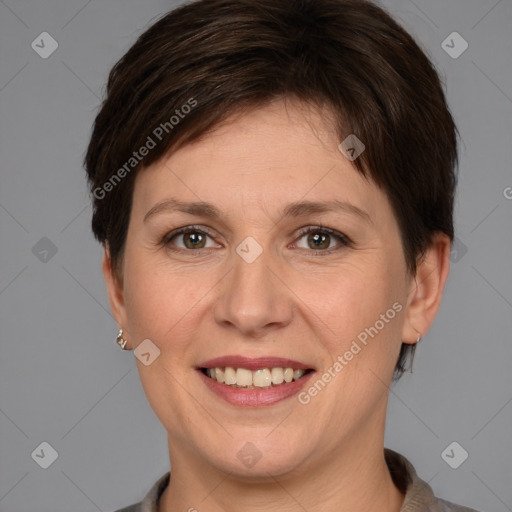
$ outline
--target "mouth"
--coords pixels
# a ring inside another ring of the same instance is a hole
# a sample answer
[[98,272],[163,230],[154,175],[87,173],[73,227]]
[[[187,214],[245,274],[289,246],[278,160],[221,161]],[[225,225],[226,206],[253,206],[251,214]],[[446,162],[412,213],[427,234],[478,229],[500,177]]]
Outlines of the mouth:
[[252,370],[241,367],[236,368],[229,366],[221,367],[207,367],[200,368],[201,372],[211,379],[237,389],[267,389],[282,386],[288,383],[298,381],[306,375],[313,371],[313,369],[302,369],[290,367],[283,367],[261,368],[256,370]]
[[262,357],[254,359],[240,356],[227,356],[203,362],[196,368],[202,380],[209,390],[232,405],[257,407],[271,405],[291,397],[300,391],[315,372],[314,368],[303,363],[289,359],[273,357]]

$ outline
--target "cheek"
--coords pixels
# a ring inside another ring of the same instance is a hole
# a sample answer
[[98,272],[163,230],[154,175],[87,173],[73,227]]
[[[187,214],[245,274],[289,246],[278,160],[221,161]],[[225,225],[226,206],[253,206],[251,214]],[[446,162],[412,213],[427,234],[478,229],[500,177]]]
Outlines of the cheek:
[[387,373],[395,362],[401,342],[400,338],[405,284],[401,269],[390,259],[383,258],[365,262],[362,257],[356,265],[340,265],[337,271],[307,279],[297,280],[297,294],[304,302],[304,315],[308,315],[315,324],[314,330],[332,362],[346,353],[350,368],[357,370],[364,366],[377,369],[384,366]]
[[214,276],[207,272],[200,272],[196,269],[188,267],[169,267],[166,261],[152,257],[142,251],[127,252],[125,262],[126,275],[125,290],[125,299],[130,331],[139,340],[149,338],[162,348],[167,341],[172,340],[174,350],[179,347],[181,339],[184,345],[190,341],[184,333],[191,325],[197,327],[196,312],[200,311],[201,305],[215,284]]
[[397,294],[397,277],[390,274],[393,270],[389,266],[375,258],[366,261],[362,259],[355,264],[341,265],[334,271],[319,277],[316,283],[312,282],[305,283],[303,293],[311,304],[316,304],[316,308],[321,312],[320,317],[328,319],[327,323],[337,325],[346,333],[351,328],[361,327],[361,324],[373,323],[396,299]]

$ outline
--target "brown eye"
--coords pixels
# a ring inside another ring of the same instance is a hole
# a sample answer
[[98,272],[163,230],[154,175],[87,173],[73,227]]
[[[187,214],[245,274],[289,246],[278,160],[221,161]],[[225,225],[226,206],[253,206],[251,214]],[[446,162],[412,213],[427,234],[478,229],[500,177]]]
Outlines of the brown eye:
[[[315,255],[329,254],[335,251],[339,250],[352,244],[349,238],[341,233],[327,228],[314,227],[312,228],[308,228],[301,232],[299,240],[306,237],[306,243],[307,247],[301,247],[296,243],[297,246],[302,249],[311,249]],[[332,247],[333,241],[337,241],[339,243]]]
[[206,238],[203,234],[196,232],[190,232],[182,234],[182,240],[184,241],[184,245],[188,248],[191,249],[199,248],[203,248],[205,243]]
[[316,232],[317,233],[309,233],[307,239],[308,243],[312,249],[327,249],[331,238],[329,234],[325,234]]
[[[162,242],[165,246],[173,246],[177,247],[177,250],[194,250],[208,248],[206,247],[207,239],[212,237],[204,231],[191,226],[190,227],[186,227],[173,232],[165,236]],[[213,248],[213,245],[209,246]]]

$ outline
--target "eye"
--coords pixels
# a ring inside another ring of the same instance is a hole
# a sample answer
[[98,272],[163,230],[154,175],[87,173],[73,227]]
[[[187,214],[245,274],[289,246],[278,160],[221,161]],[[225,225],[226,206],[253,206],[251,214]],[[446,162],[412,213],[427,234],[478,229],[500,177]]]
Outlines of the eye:
[[[211,235],[206,230],[193,226],[188,226],[174,231],[166,235],[162,240],[162,244],[166,246],[170,246],[174,245],[178,247],[178,250],[194,250],[214,247],[215,244],[208,247],[206,245],[207,238],[211,238]],[[180,246],[171,241],[175,239],[183,241],[183,246]],[[168,247],[173,251],[172,247]]]
[[[345,235],[329,228],[317,227],[310,227],[300,231],[300,238],[306,237],[306,243],[308,246],[304,249],[312,249],[315,255],[322,255],[329,254],[335,251],[339,250],[352,244],[351,240]],[[333,248],[331,246],[333,239],[338,241],[338,246]],[[295,246],[298,243],[294,243]],[[298,247],[302,249],[303,247]]]
[[[352,241],[345,235],[334,230],[320,226],[314,226],[303,229],[299,234],[299,240],[306,237],[306,241],[307,247],[299,247],[296,241],[293,245],[301,249],[308,249],[313,250],[313,255],[326,255],[352,245]],[[200,228],[196,226],[187,226],[171,232],[163,237],[161,244],[173,251],[194,251],[202,249],[210,249],[216,247],[215,242],[207,247],[207,239],[214,236],[205,228]],[[339,241],[337,246],[332,247],[333,240]],[[180,245],[175,241],[181,241],[183,245]]]

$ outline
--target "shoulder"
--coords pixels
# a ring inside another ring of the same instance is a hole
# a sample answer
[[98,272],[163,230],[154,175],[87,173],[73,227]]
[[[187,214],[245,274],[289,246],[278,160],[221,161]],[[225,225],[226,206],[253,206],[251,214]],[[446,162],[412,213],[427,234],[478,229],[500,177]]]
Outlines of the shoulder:
[[158,479],[153,485],[142,501],[112,512],[157,512],[158,508],[158,504],[161,496],[168,485],[170,478],[170,472],[167,472]]
[[398,489],[405,495],[404,501],[400,512],[478,512],[475,510],[464,506],[458,505],[436,497],[431,487],[419,477],[411,463],[403,456],[389,449],[385,449],[385,457],[387,465],[393,480]]
[[435,503],[429,508],[427,512],[479,512],[474,509],[452,503],[448,501],[441,499],[437,498]]

